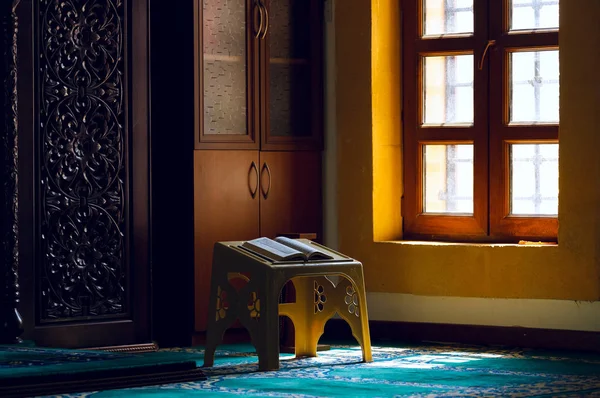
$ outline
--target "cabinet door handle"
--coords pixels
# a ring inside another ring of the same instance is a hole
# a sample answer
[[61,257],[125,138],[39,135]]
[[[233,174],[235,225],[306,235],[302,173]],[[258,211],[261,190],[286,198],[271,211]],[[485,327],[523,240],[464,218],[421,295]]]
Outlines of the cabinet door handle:
[[[253,161],[252,160],[248,173],[248,186],[252,199],[254,199],[256,195],[258,189],[259,179],[258,169],[255,162]],[[252,172],[253,170],[256,178],[256,181],[253,188],[251,185],[251,178]]]
[[[264,17],[263,12],[263,7],[259,0],[256,0],[254,4],[254,11],[253,15],[257,14],[256,13],[256,9],[258,9],[259,15],[259,26],[257,30],[255,28],[255,38],[258,39],[263,29],[263,21]],[[255,22],[255,21],[256,20],[252,21]]]
[[264,9],[265,17],[265,24],[263,33],[261,37],[261,39],[263,39],[265,38],[269,28],[269,14],[266,6],[261,2],[262,8]]
[[[262,194],[265,200],[266,199],[267,199],[271,186],[271,172],[269,167],[266,161],[263,165],[261,172],[261,183],[260,185]],[[265,170],[266,170],[268,177],[268,185],[266,189],[264,187],[262,183],[262,176]]]

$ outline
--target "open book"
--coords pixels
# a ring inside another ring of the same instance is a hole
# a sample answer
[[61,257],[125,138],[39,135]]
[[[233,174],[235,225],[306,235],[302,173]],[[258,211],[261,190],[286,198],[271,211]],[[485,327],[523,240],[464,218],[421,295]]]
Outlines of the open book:
[[240,246],[250,251],[263,256],[271,260],[278,261],[308,261],[322,259],[333,259],[333,257],[315,247],[296,240],[285,237],[278,237],[273,240],[265,237],[261,237],[253,240],[246,241]]

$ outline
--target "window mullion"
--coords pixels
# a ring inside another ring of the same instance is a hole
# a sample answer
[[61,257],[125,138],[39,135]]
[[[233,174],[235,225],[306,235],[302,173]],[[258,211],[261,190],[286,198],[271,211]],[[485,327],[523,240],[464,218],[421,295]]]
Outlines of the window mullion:
[[[474,141],[475,150],[474,171],[474,197],[475,215],[482,229],[489,235],[489,169],[489,133],[488,129],[489,111],[489,60],[483,59],[481,71],[478,67],[484,55],[490,57],[485,52],[490,36],[490,3],[486,0],[474,0],[475,18],[474,52],[476,63],[474,85],[475,108],[474,129],[476,137]],[[493,46],[488,52],[493,51]]]

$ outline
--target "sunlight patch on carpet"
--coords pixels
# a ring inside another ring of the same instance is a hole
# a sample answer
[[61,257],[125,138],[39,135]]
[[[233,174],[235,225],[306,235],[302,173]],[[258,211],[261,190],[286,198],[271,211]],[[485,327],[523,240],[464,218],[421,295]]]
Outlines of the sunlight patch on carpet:
[[[493,397],[514,396],[536,396],[545,395],[571,397],[580,396],[600,396],[600,356],[550,353],[535,351],[490,349],[436,345],[385,347],[373,347],[373,363],[362,363],[360,348],[333,345],[331,350],[319,352],[316,358],[296,358],[288,354],[281,354],[281,367],[280,371],[258,372],[257,358],[250,346],[228,347],[217,351],[214,368],[204,368],[208,380],[196,382],[178,383],[130,389],[88,393],[84,395],[95,397],[181,396],[237,395],[271,397],[293,396],[298,397],[376,397],[390,396],[411,397],[489,396]],[[202,356],[202,349],[192,348],[179,351],[191,355]]]

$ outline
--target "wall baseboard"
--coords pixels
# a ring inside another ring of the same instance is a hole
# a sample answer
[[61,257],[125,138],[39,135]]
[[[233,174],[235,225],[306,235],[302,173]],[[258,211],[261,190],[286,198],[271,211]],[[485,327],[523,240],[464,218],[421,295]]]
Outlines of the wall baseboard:
[[[369,321],[372,344],[383,344],[387,341],[414,343],[432,342],[490,346],[499,346],[537,349],[568,350],[600,352],[600,332],[579,331],[517,327],[424,323],[387,321]],[[332,319],[326,324],[324,337],[330,339],[349,339],[353,338],[349,327],[343,319]]]
[[418,323],[476,325],[506,327],[519,327],[537,329],[547,329],[600,332],[600,301],[581,301],[546,299],[460,297],[438,296],[426,296],[398,293],[368,292],[367,296],[369,320]]

